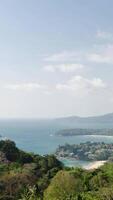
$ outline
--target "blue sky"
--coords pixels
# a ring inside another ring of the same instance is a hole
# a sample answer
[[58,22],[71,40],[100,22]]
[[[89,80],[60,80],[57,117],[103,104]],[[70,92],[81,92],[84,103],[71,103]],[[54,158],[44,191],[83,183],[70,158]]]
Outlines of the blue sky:
[[0,118],[34,118],[57,117],[73,115],[86,116],[103,114],[109,112],[113,112],[113,28],[113,0],[101,0],[97,1],[85,0],[59,0],[55,1],[51,0],[9,0],[0,1]]

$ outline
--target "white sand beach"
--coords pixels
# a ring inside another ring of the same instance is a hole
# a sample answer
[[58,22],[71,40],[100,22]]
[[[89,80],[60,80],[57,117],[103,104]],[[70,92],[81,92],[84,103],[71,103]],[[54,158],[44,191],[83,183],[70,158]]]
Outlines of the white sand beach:
[[85,167],[86,170],[90,170],[99,168],[100,167],[106,163],[108,161],[95,161]]

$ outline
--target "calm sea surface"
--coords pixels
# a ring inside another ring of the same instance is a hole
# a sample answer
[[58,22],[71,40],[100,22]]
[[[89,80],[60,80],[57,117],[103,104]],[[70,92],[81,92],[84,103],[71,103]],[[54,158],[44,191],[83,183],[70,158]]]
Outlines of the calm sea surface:
[[[17,146],[22,149],[26,151],[33,152],[40,154],[50,154],[55,152],[55,150],[58,146],[59,145],[67,143],[72,144],[78,144],[82,142],[91,141],[97,141],[95,142],[102,141],[108,143],[113,143],[113,137],[111,136],[81,136],[65,137],[55,136],[55,133],[60,130],[64,128],[113,128],[113,124],[87,124],[89,125],[83,124],[76,124],[72,126],[61,124],[58,123],[54,121],[44,120],[1,120],[0,123],[0,135],[1,135],[16,142]],[[67,165],[69,166],[73,166],[73,165],[77,166],[79,165],[84,166],[88,164],[88,162],[80,161],[75,161],[66,160],[62,161]]]

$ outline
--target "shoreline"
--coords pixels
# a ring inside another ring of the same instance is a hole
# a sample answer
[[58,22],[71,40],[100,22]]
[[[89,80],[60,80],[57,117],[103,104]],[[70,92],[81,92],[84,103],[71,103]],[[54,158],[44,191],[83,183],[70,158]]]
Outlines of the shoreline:
[[[86,170],[90,170],[97,169],[102,166],[106,163],[108,162],[108,160],[94,161],[90,161],[76,160],[75,158],[71,158],[71,159],[67,157],[67,158],[60,157],[59,159],[58,157],[56,158],[62,162],[65,160],[68,160],[69,162],[69,160],[73,162],[73,161],[88,162],[90,162],[82,166],[81,164],[80,167]],[[76,165],[73,165],[73,167],[77,167],[79,165],[74,164]]]
[[92,163],[85,167],[83,167],[87,170],[90,170],[97,169],[105,164],[107,161],[96,161],[92,162]]

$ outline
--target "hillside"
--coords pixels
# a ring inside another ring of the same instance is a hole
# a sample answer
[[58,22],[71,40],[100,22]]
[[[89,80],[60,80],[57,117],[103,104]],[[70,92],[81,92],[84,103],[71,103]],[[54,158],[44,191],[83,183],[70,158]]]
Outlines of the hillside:
[[62,169],[62,165],[61,162],[56,159],[54,155],[50,155],[42,156],[31,153],[27,153],[17,148],[14,142],[9,140],[3,141],[1,139],[0,144],[0,200],[16,200],[20,199],[21,195],[22,192],[27,190],[29,187],[33,187],[35,186],[38,193],[37,198],[42,196],[42,195],[44,191],[48,186],[50,182],[50,181],[58,171]]
[[27,153],[17,148],[14,142],[9,140],[4,141],[0,141],[0,200],[69,200],[112,200],[113,194],[113,163],[107,163],[103,166],[96,170],[84,170],[80,168],[66,168],[56,159],[54,155],[48,155],[44,156],[36,155],[32,153]]
[[113,161],[113,144],[107,144],[103,142],[84,142],[86,143],[74,144],[73,145],[67,144],[63,145],[58,147],[55,154],[56,154],[57,157],[61,159],[62,158],[73,159],[77,160],[94,161]]

